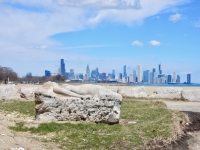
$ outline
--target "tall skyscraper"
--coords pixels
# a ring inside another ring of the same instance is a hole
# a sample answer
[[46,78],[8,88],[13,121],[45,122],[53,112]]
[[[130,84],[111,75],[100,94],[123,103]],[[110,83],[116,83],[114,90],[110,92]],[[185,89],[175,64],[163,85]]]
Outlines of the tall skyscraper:
[[173,72],[172,82],[175,83],[176,83],[176,74],[177,73]]
[[139,63],[138,68],[138,82],[142,82],[143,77],[142,76],[142,67]]
[[162,74],[161,65],[160,63],[159,66],[159,73],[158,71],[159,75]]
[[143,82],[146,83],[150,83],[150,74],[149,70],[147,70],[143,72]]
[[61,59],[60,66],[61,71],[61,75],[63,75],[64,77],[65,73],[65,66],[64,59]]
[[112,70],[112,79],[115,79],[115,70]]
[[123,77],[126,78],[127,78],[126,67],[126,65],[124,65],[123,70]]
[[86,70],[86,77],[88,81],[90,78],[90,72],[89,65],[87,65]]
[[187,74],[187,84],[191,84],[191,74]]
[[178,75],[177,74],[176,83],[180,83],[180,76]]
[[167,83],[171,83],[172,81],[172,75],[168,75],[167,78]]
[[99,76],[99,72],[97,67],[95,70],[95,79],[98,80]]
[[136,72],[137,71],[133,70],[133,82],[136,82],[136,76],[137,78]]

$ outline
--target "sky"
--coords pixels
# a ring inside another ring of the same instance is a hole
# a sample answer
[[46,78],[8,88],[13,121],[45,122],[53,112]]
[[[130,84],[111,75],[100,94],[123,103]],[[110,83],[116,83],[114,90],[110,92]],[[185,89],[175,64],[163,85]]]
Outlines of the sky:
[[113,68],[118,73],[123,72],[123,66],[126,65],[128,74],[132,74],[133,70],[137,70],[138,64],[141,64],[143,70],[151,70],[155,67],[158,72],[158,63],[162,65],[163,73],[167,75],[175,72],[181,76],[181,82],[186,82],[186,74],[191,73],[192,83],[200,83],[200,0],[109,0],[106,1],[98,0],[5,0],[0,0],[0,66],[9,67],[13,69],[21,77],[30,72],[35,76],[43,76],[46,69],[53,73],[57,73],[60,66],[60,59],[64,58],[67,73],[70,69],[74,69],[75,73],[86,73],[86,67],[89,63],[90,70],[98,68],[100,72],[112,73]]

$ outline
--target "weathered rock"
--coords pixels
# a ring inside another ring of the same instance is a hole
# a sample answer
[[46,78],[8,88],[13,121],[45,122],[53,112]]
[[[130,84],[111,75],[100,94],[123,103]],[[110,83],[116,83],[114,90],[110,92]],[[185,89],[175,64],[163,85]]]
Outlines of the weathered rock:
[[122,87],[119,91],[119,95],[120,93],[123,97],[136,98],[147,98],[148,96],[146,90],[146,88],[142,86],[143,87],[137,87],[124,90]]
[[189,101],[200,102],[200,90],[183,90],[182,93],[182,99],[186,101]]
[[28,100],[33,100],[35,96],[34,95],[35,91],[39,90],[38,89],[37,87],[21,87],[20,90],[20,94],[21,98],[24,98]]
[[14,83],[13,85],[1,85],[0,88],[0,99],[3,100],[16,100],[20,99],[20,95],[15,87]]
[[82,85],[78,86],[64,85],[61,87],[56,84],[53,88],[53,93],[51,93],[47,90],[43,89],[44,90],[39,90],[35,92],[36,114],[36,119],[50,121],[79,121],[81,120],[95,122],[102,122],[110,124],[118,123],[120,118],[120,111],[122,100],[122,96],[119,94],[96,85]]
[[162,87],[153,92],[153,94],[149,96],[149,98],[164,99],[178,100],[182,100],[181,99],[182,88],[166,87]]

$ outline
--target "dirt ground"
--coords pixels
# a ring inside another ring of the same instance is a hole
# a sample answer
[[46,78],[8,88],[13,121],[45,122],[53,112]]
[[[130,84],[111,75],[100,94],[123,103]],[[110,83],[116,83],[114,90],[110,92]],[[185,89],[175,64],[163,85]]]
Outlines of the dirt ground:
[[[28,118],[21,117],[17,114],[7,114],[7,115],[1,112],[0,115],[0,150],[59,150],[56,145],[57,144],[40,142],[40,139],[50,138],[46,136],[40,136],[28,133],[14,132],[9,129],[8,130],[8,126],[13,126],[15,125],[15,121],[23,121],[33,124],[33,118]],[[37,122],[34,123],[37,125]]]

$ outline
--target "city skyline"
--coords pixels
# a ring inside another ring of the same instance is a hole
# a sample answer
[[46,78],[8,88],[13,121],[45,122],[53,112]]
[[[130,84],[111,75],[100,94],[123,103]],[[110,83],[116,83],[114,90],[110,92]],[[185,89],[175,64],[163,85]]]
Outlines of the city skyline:
[[181,82],[181,76],[174,71],[172,74],[166,74],[163,72],[161,63],[158,64],[158,69],[154,68],[146,70],[143,70],[141,64],[138,64],[137,68],[137,72],[136,70],[132,70],[132,73],[127,73],[126,65],[123,66],[122,72],[116,74],[115,69],[109,72],[101,72],[97,66],[96,69],[90,69],[89,65],[87,64],[85,72],[79,73],[78,73],[74,71],[76,69],[72,68],[67,72],[67,70],[65,67],[64,59],[60,59],[60,66],[57,73],[51,73],[51,71],[47,70],[45,70],[44,74],[46,77],[58,75],[59,74],[67,77],[67,80],[71,80],[92,81],[109,81],[113,82],[114,81],[128,83],[137,83],[156,84],[176,83],[185,83],[189,84],[194,82],[191,81],[191,74],[187,74],[186,81],[184,76],[184,81],[182,80]]
[[58,72],[58,68],[60,65],[57,60],[64,59],[67,71],[72,67],[77,73],[85,72],[85,67],[88,63],[91,69],[97,67],[103,72],[110,72],[115,68],[116,74],[120,72],[123,74],[123,67],[126,63],[126,68],[128,75],[133,70],[137,70],[137,65],[141,63],[143,70],[147,70],[155,67],[159,74],[157,65],[161,63],[165,74],[173,74],[174,70],[179,75],[182,81],[186,81],[187,74],[192,74],[192,82],[196,83],[200,83],[200,70],[199,66],[200,62],[200,53],[199,49],[200,45],[200,15],[197,13],[200,8],[200,1],[196,0],[170,0],[166,1],[124,0],[123,6],[121,0],[113,0],[108,2],[97,0],[83,0],[78,5],[76,1],[62,0],[43,0],[45,1],[36,0],[27,2],[26,0],[1,0],[0,3],[0,35],[0,44],[1,60],[0,65],[12,68],[20,77],[25,76],[27,72],[31,72],[34,76],[40,76],[44,75],[44,70],[47,69],[54,73]]

